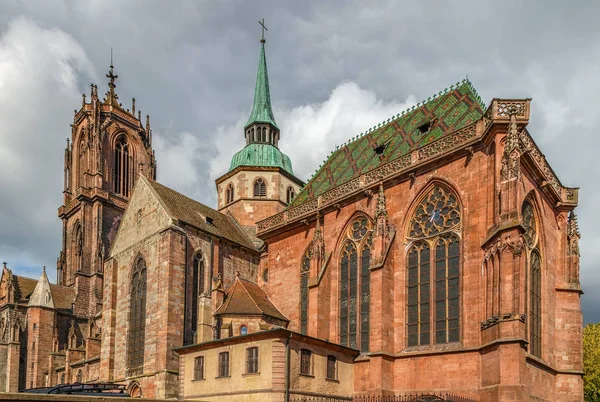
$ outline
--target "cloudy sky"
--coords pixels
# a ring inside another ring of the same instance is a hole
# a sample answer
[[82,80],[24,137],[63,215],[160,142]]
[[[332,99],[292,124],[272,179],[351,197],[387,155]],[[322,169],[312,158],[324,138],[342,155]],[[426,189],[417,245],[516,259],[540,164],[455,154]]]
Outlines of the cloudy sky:
[[42,264],[53,274],[60,243],[61,226],[56,211],[61,202],[63,150],[75,109],[80,107],[82,91],[89,94],[89,83],[97,83],[102,94],[107,89],[105,76],[113,46],[118,95],[125,106],[130,107],[130,99],[136,96],[138,108],[151,115],[160,181],[207,204],[215,206],[214,178],[226,171],[231,155],[243,145],[242,127],[250,111],[259,51],[260,27],[256,21],[264,17],[267,25],[267,56],[275,115],[282,132],[282,149],[292,157],[296,174],[306,180],[335,145],[468,76],[486,102],[495,97],[533,97],[533,109],[529,130],[565,186],[581,186],[578,211],[581,233],[583,303],[586,322],[600,320],[600,274],[596,269],[600,260],[600,214],[592,212],[600,194],[598,183],[600,136],[592,130],[600,124],[596,97],[600,90],[600,31],[597,27],[600,2],[579,2],[577,7],[562,1],[443,2],[354,1],[324,2],[275,1],[271,2],[221,1],[217,2],[136,0],[36,1],[0,0],[0,255],[18,274],[39,276]]

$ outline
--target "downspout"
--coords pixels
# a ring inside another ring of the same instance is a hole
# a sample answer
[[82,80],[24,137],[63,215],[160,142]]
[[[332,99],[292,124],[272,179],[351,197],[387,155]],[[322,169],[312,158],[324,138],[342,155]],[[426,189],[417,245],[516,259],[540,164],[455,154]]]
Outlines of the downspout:
[[286,341],[286,345],[285,366],[285,374],[284,397],[284,402],[289,402],[290,400],[290,356],[291,354],[290,341],[293,335],[291,332]]

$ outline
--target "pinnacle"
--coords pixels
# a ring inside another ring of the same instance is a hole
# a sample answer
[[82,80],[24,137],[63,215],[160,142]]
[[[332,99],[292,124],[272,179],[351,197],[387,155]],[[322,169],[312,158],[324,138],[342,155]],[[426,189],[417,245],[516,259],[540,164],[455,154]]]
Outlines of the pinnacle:
[[270,93],[268,75],[264,43],[261,43],[261,48],[255,89],[254,100],[250,117],[245,127],[255,123],[268,123],[277,128],[271,105]]

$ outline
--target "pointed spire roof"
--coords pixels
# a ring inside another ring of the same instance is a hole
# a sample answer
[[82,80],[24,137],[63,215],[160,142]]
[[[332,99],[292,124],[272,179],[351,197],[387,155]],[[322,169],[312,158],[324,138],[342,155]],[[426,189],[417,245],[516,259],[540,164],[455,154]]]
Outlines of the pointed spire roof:
[[267,66],[265,52],[265,40],[262,38],[256,84],[253,107],[248,121],[245,127],[247,127],[255,123],[268,123],[279,129],[275,121],[271,105]]
[[41,278],[39,279],[33,292],[31,295],[28,305],[28,307],[43,307],[50,308],[54,309],[55,307],[53,300],[52,295],[50,284],[44,266]]

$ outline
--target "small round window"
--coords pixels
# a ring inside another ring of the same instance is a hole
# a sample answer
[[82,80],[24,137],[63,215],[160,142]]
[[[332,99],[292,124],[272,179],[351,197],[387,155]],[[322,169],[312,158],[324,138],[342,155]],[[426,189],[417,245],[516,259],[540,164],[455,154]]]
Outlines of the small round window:
[[245,335],[248,334],[248,329],[246,325],[242,325],[240,328],[240,333],[241,335]]

